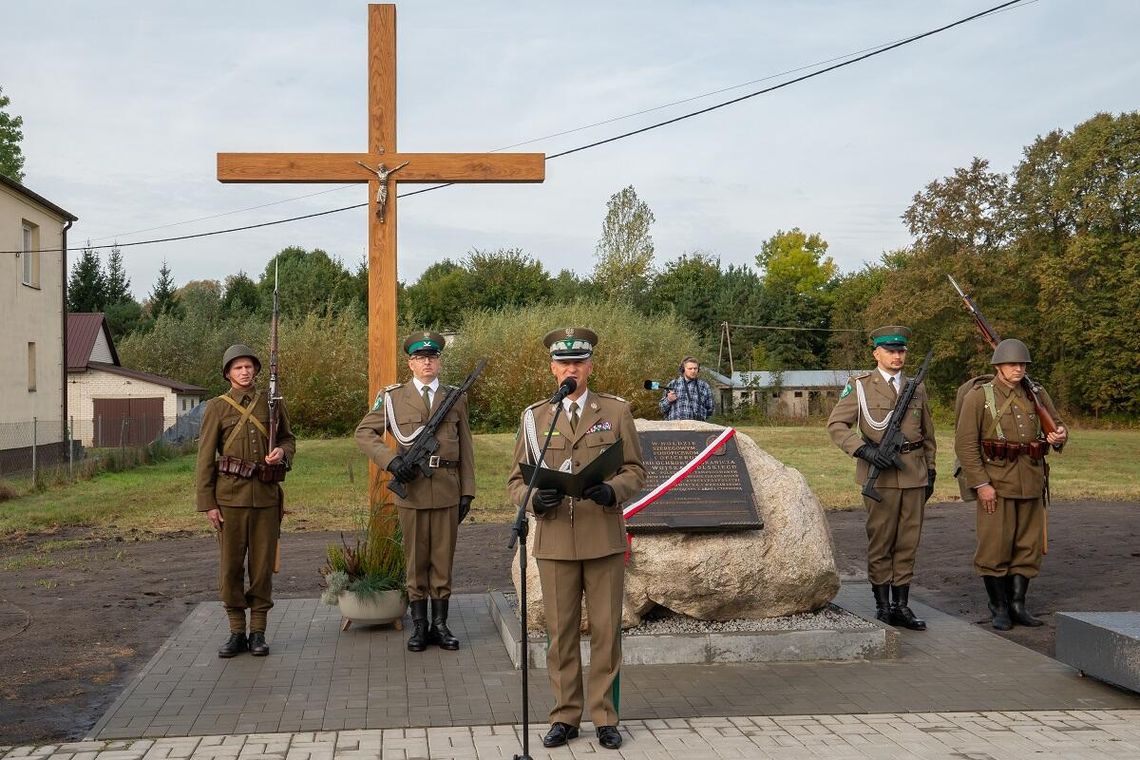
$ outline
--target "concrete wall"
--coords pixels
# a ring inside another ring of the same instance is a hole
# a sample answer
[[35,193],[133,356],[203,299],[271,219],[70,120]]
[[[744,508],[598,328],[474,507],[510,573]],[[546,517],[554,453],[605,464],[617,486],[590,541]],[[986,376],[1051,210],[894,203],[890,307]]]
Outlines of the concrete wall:
[[[65,353],[63,332],[64,310],[64,254],[57,250],[52,252],[16,255],[0,254],[0,412],[0,423],[8,429],[8,435],[0,436],[0,448],[8,448],[26,429],[29,437],[33,417],[38,418],[37,436],[40,443],[52,443],[64,440],[64,385]],[[24,250],[24,223],[30,223],[34,229],[31,244],[33,249],[61,248],[64,219],[5,185],[0,184],[0,250]],[[35,391],[29,390],[29,343],[35,343]],[[24,284],[25,259],[34,264],[32,284]]]
[[813,415],[828,415],[838,400],[841,388],[790,388],[785,387],[777,391],[771,388],[733,390],[733,403],[738,410],[743,405],[757,407],[763,403],[766,415],[791,418],[806,418]]

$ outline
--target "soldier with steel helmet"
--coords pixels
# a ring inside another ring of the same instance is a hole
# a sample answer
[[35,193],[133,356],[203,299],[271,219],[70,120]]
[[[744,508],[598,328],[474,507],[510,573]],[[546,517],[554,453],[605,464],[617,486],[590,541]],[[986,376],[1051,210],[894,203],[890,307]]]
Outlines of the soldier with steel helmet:
[[903,373],[911,330],[904,326],[893,325],[877,328],[870,335],[876,369],[850,377],[828,420],[828,432],[834,444],[856,459],[856,482],[863,485],[873,464],[882,470],[875,486],[883,498],[880,502],[864,496],[867,513],[866,529],[868,537],[867,566],[879,621],[913,630],[926,630],[926,624],[909,609],[909,594],[922,528],[925,504],[934,488],[936,446],[933,420],[924,383],[918,386],[900,425],[906,442],[896,462],[877,447],[895,411],[897,400],[907,381]]
[[[646,479],[639,440],[630,408],[625,399],[588,388],[598,336],[588,328],[564,328],[548,332],[543,341],[550,354],[550,370],[559,386],[573,379],[573,387],[561,402],[565,411],[559,415],[542,463],[546,467],[577,473],[620,439],[623,463],[612,477],[584,489],[579,500],[552,488],[535,489],[527,509],[535,514],[536,526],[532,552],[538,566],[548,635],[547,664],[555,704],[550,713],[551,728],[542,740],[545,747],[561,746],[577,736],[584,709],[588,711],[600,746],[616,751],[624,741],[618,729],[618,686],[621,661],[621,621],[626,543],[622,504],[640,491]],[[522,505],[528,488],[520,463],[537,464],[543,437],[558,408],[545,399],[524,409],[514,451],[515,464],[508,480],[508,492],[514,505]],[[588,613],[591,657],[589,679],[584,693],[580,652],[582,596]]]
[[[438,454],[427,461],[432,477],[426,477],[419,466],[403,457],[447,394],[459,392],[455,387],[443,385],[439,379],[446,339],[433,331],[418,331],[408,336],[402,344],[413,379],[384,388],[378,395],[370,412],[360,421],[354,437],[359,448],[380,467],[389,471],[394,479],[406,485],[406,497],[395,498],[401,528],[407,571],[406,587],[414,628],[407,642],[407,650],[419,653],[431,644],[446,650],[457,650],[461,644],[448,625],[454,553],[458,535],[458,525],[468,515],[475,493],[473,441],[469,426],[467,398],[464,394],[448,412],[435,434],[439,442]],[[383,440],[387,429],[399,444],[395,452]],[[430,628],[428,621],[429,599],[431,607]]]
[[276,446],[268,451],[269,401],[267,393],[254,386],[262,365],[254,350],[245,344],[235,344],[225,351],[220,368],[231,387],[228,392],[207,401],[200,428],[196,472],[196,498],[198,511],[203,512],[219,536],[220,558],[220,596],[228,618],[230,635],[217,653],[226,658],[248,651],[257,657],[270,653],[265,636],[268,612],[272,605],[272,578],[285,496],[279,482],[294,456],[296,444],[283,403],[279,401]]
[[1009,630],[1014,623],[1034,627],[1043,624],[1026,609],[1026,595],[1030,580],[1040,574],[1044,545],[1048,464],[1045,458],[1050,449],[1060,450],[1069,437],[1049,396],[1043,389],[1036,389],[1037,401],[1044,406],[1058,426],[1055,431],[1044,435],[1039,415],[1023,381],[1032,358],[1026,345],[1018,339],[1006,339],[997,344],[990,360],[996,371],[991,380],[975,384],[962,398],[955,431],[955,449],[967,487],[976,495],[977,546],[974,558],[974,571],[983,578],[995,630]]

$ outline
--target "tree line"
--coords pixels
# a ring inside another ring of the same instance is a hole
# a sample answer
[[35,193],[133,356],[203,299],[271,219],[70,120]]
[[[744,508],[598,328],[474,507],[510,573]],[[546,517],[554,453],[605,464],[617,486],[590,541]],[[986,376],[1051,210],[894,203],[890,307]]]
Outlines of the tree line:
[[[631,186],[618,191],[608,202],[591,274],[553,273],[521,249],[478,250],[433,264],[414,283],[397,285],[399,329],[429,328],[483,336],[489,319],[503,329],[555,310],[576,322],[596,324],[601,314],[621,313],[637,329],[619,332],[628,345],[609,344],[623,355],[635,345],[652,357],[633,374],[667,373],[682,353],[693,353],[727,373],[721,326],[729,323],[735,369],[776,370],[867,367],[871,361],[865,333],[879,324],[902,323],[915,329],[914,353],[935,352],[928,383],[933,395],[947,402],[960,382],[987,370],[989,354],[945,276],[950,273],[969,291],[1000,335],[1025,339],[1033,353],[1032,371],[1065,410],[1091,416],[1133,419],[1140,413],[1140,339],[1132,325],[1140,306],[1140,113],[1098,114],[1069,131],[1055,130],[1032,141],[1009,173],[997,172],[981,157],[920,189],[902,215],[913,241],[854,272],[839,272],[821,235],[795,227],[778,231],[760,244],[753,264],[723,264],[714,252],[690,251],[656,266],[652,235],[653,213]],[[242,272],[220,281],[194,281],[176,289],[165,264],[148,299],[113,324],[122,356],[135,366],[219,390],[223,386],[213,360],[230,341],[264,339],[273,284],[271,263],[255,280]],[[314,353],[329,352],[329,361],[312,360],[327,419],[341,398],[330,389],[332,355],[352,368],[336,381],[353,381],[365,393],[367,268],[364,261],[352,268],[320,249],[287,248],[278,254],[283,311],[297,331],[312,330]],[[122,265],[113,252],[104,272],[86,251],[71,274],[72,309],[109,311],[132,300],[123,295]],[[318,429],[339,430],[370,401],[360,396],[341,422],[316,425]],[[500,398],[502,409],[517,409],[532,398]],[[648,331],[661,339],[661,346],[638,344],[637,335]],[[497,412],[487,425],[513,425]],[[186,366],[197,355],[206,355],[201,367]],[[653,326],[670,324],[673,340]],[[497,340],[488,335],[485,350]]]

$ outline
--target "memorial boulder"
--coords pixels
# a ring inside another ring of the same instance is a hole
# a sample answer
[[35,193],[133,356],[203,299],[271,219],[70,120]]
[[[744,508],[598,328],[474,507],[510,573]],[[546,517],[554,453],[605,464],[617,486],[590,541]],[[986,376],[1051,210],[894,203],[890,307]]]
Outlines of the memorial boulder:
[[[723,481],[746,476],[749,482],[730,495],[720,494],[706,480],[696,480],[701,468],[672,491],[675,509],[700,513],[702,493],[709,494],[706,508],[711,515],[722,511],[722,502],[736,500],[749,486],[762,529],[738,529],[743,522],[730,517],[734,530],[721,530],[698,519],[696,529],[639,530],[636,525],[670,523],[663,513],[672,507],[664,498],[634,519],[623,606],[623,628],[634,627],[657,605],[700,620],[751,619],[782,616],[819,609],[832,600],[840,588],[829,530],[822,508],[802,474],[776,460],[748,437],[738,432],[734,437],[735,465],[719,465]],[[635,421],[649,462],[653,440],[668,440],[672,430],[691,438],[693,432],[707,433],[710,441],[723,427],[697,421]],[[545,626],[540,583],[534,557],[527,556],[528,629],[541,631]],[[662,480],[661,467],[647,467],[651,473],[647,490]],[[516,591],[520,580],[517,554],[511,565]],[[712,458],[704,467],[714,470],[719,466]]]

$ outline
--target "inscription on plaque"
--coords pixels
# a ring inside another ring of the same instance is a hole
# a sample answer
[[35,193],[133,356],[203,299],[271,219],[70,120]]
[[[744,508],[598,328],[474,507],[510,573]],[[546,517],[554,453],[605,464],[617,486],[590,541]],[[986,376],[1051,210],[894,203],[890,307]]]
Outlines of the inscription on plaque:
[[[715,451],[708,459],[671,490],[627,521],[627,528],[632,533],[670,530],[711,532],[758,529],[764,527],[756,506],[752,484],[736,441],[733,437]],[[716,434],[702,431],[645,431],[639,433],[647,479],[646,488],[631,501],[641,498],[685,466],[715,439]]]

